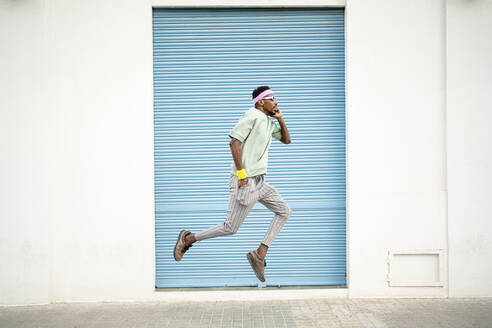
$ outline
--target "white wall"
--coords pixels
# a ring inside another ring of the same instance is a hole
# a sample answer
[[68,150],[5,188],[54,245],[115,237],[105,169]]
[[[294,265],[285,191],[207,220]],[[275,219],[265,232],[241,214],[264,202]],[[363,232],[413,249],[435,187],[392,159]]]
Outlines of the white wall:
[[154,285],[153,155],[152,44],[152,20],[150,3],[138,1],[61,1],[4,1],[0,7],[2,62],[1,87],[2,91],[0,128],[2,159],[0,163],[1,239],[0,304],[28,304],[55,301],[140,299],[153,292]]
[[446,289],[442,287],[389,287],[386,278],[387,270],[387,251],[394,250],[447,249],[446,239],[445,118],[444,5],[442,1],[427,0],[409,1],[376,1],[350,0],[346,7],[347,126],[349,281],[349,292],[351,297],[404,296],[446,296]]
[[[0,152],[0,253],[3,264],[0,273],[0,304],[25,304],[72,301],[228,299],[346,295],[346,291],[314,290],[299,292],[246,291],[161,292],[154,292],[152,26],[150,1],[104,1],[29,0],[0,2],[0,47],[5,74],[0,74],[0,88],[8,97],[0,96]],[[421,288],[388,287],[386,256],[389,249],[447,249],[446,125],[445,6],[440,0],[382,1],[349,0],[346,8],[348,191],[349,288],[351,297],[378,296],[447,296],[447,286]],[[492,211],[485,198],[490,174],[485,171],[491,150],[484,151],[486,134],[485,95],[477,100],[457,98],[448,115],[449,180],[456,193],[450,192],[450,220],[451,256],[456,255],[450,262],[451,295],[474,294],[479,283],[468,284],[468,262],[478,266],[474,276],[490,286],[490,266],[478,262],[490,254],[490,233],[464,226],[471,219],[462,212],[471,210],[480,227],[490,227],[486,220]],[[450,56],[448,89],[479,94],[471,88],[460,89],[461,75],[470,73],[460,67],[463,55],[485,50],[473,37],[466,40],[471,49],[459,52],[461,36],[456,36],[447,51],[457,51],[455,64]],[[475,9],[456,24],[455,29],[479,16],[483,26],[488,18]],[[466,75],[472,83],[491,83],[486,75]],[[486,178],[473,186],[466,179],[479,176]],[[456,16],[467,5],[454,4]],[[474,161],[462,160],[464,148]],[[478,24],[459,32],[472,34]],[[464,144],[461,137],[464,127],[469,135]],[[283,5],[307,3],[291,0]],[[478,141],[482,149],[468,147]],[[482,66],[475,66],[475,72],[482,74]],[[486,55],[481,53],[477,58],[485,62]],[[197,6],[210,2],[195,0]],[[469,209],[479,199],[478,208]],[[452,12],[448,9],[448,25]]]
[[447,29],[448,33],[447,52],[447,106],[448,110],[447,123],[448,147],[449,220],[450,288],[450,296],[492,296],[492,291],[492,163],[492,134],[491,130],[492,116],[492,107],[490,97],[492,90],[492,67],[490,62],[492,57],[492,1],[465,1],[453,0],[448,2],[447,11]]
[[56,116],[54,127],[58,136],[55,157],[59,168],[51,186],[55,190],[57,205],[53,219],[56,230],[53,234],[53,301],[140,299],[153,291],[154,254],[153,185],[153,110],[152,87],[152,20],[150,4],[142,1],[70,1],[60,0],[51,2],[49,13],[52,24],[52,61],[54,90],[53,105]]
[[35,303],[44,303],[49,299],[50,251],[49,241],[51,212],[49,191],[46,187],[50,163],[49,153],[51,148],[50,122],[52,114],[47,104],[47,52],[45,8],[43,1],[1,1],[0,6],[0,60],[1,64],[0,83],[0,304]]

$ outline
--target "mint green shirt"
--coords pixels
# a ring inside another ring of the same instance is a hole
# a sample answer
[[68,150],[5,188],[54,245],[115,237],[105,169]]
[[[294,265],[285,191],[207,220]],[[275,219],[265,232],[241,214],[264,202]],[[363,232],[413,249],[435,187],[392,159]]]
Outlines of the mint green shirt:
[[[241,141],[242,155],[242,162],[248,177],[252,177],[258,175],[266,173],[268,164],[268,153],[272,138],[273,137],[278,140],[282,138],[281,130],[271,118],[259,110],[253,107],[246,112],[231,131],[229,136],[237,139]],[[232,164],[232,173],[236,174],[236,168],[234,162]]]

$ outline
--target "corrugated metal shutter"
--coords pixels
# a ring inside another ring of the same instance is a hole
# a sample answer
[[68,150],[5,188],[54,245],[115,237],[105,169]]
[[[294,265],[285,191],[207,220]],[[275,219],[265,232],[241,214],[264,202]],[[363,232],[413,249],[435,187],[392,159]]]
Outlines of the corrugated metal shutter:
[[229,148],[229,132],[244,112],[251,107],[251,91],[259,85],[270,85],[275,92],[292,136],[292,144],[284,145],[276,141],[272,143],[267,181],[276,187],[293,209],[293,214],[269,250],[266,272],[267,285],[342,285],[346,283],[345,145],[344,10],[231,9],[183,10],[155,9],[153,13],[154,47],[155,163],[156,263],[156,287],[214,286],[255,286],[259,284],[245,256],[248,251],[257,247],[267,229],[273,215],[258,202],[236,235],[207,240],[196,244],[179,263],[174,261],[172,253],[177,234],[182,228],[196,232],[223,221],[226,216],[228,196],[228,180],[232,159]]

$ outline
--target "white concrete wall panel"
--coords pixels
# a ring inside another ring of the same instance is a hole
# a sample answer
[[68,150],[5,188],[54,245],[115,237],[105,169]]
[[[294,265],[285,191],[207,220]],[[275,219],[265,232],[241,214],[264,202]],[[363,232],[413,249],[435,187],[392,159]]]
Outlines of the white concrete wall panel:
[[54,221],[57,231],[53,236],[54,264],[53,268],[54,286],[53,301],[120,300],[139,300],[153,292],[154,284],[153,154],[152,43],[152,15],[150,3],[143,1],[60,1],[52,1],[49,13],[52,23],[52,52],[53,84],[56,95],[53,100],[53,107],[56,114],[55,128],[58,135],[56,146],[60,151],[55,154],[59,169],[53,182],[58,204]]
[[492,296],[492,170],[492,134],[491,130],[492,114],[490,97],[492,90],[492,67],[490,63],[492,56],[492,1],[468,1],[450,0],[447,6],[447,110],[449,213],[449,264],[450,296]]
[[50,250],[49,242],[51,211],[49,192],[45,187],[48,180],[44,174],[49,168],[50,128],[51,113],[47,105],[47,85],[46,81],[47,47],[45,7],[44,1],[0,1],[0,60],[1,64],[0,83],[0,259],[0,305],[11,304],[30,304],[45,303],[49,300]]
[[442,1],[421,0],[417,1],[347,1],[346,14],[347,120],[349,293],[352,297],[381,296],[446,296],[446,289],[441,287],[416,288],[398,287],[388,287],[386,258],[388,250],[405,249],[446,249],[445,119],[444,6]]

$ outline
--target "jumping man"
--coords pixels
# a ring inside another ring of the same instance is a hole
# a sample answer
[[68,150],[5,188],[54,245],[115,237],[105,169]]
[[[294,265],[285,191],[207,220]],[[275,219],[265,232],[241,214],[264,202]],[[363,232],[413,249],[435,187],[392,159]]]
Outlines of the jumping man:
[[[230,133],[230,147],[233,159],[232,172],[229,180],[230,196],[228,207],[227,218],[224,222],[197,233],[184,230],[180,231],[174,250],[174,257],[176,261],[180,261],[187,250],[197,241],[236,233],[251,209],[257,201],[275,213],[268,230],[258,248],[247,253],[248,260],[258,279],[263,282],[265,281],[264,270],[266,263],[265,258],[269,247],[291,214],[291,210],[275,188],[265,181],[268,161],[268,151],[273,137],[288,145],[291,141],[289,132],[273,92],[268,86],[262,86],[255,89],[252,94],[254,106],[245,113]],[[270,118],[270,117],[277,118],[280,128]]]

